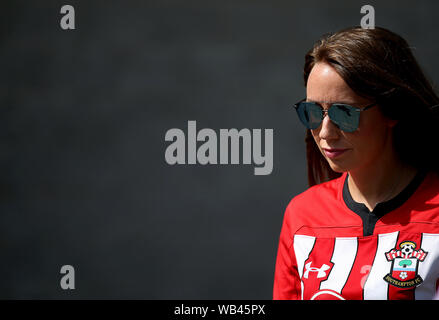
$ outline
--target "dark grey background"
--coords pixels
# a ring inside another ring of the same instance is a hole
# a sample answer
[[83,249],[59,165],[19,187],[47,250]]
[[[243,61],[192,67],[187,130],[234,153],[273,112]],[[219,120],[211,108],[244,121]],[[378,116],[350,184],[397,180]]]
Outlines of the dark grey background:
[[[1,132],[0,176],[0,298],[61,298],[216,299],[270,299],[278,240],[284,209],[292,197],[306,189],[306,166],[303,141],[304,131],[290,105],[304,96],[302,70],[304,54],[321,34],[360,24],[362,4],[375,6],[377,24],[401,34],[416,49],[415,54],[431,80],[437,81],[439,68],[437,35],[439,6],[438,1],[297,1],[249,0],[219,1],[200,0],[172,1],[121,1],[2,1],[0,5],[1,31],[0,64]],[[187,120],[196,120],[198,129],[243,128],[274,128],[274,169],[270,176],[253,176],[253,165],[168,165],[164,159],[166,130],[173,128],[186,130]],[[69,3],[76,8],[76,31],[62,31],[59,25],[60,7]],[[60,267],[66,264],[74,265],[76,272],[76,290],[65,291],[60,288]]]

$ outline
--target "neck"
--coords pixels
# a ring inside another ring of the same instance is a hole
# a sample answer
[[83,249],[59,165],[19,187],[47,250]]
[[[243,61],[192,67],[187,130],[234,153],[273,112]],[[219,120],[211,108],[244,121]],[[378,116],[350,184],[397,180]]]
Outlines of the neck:
[[388,201],[397,195],[407,186],[417,173],[415,168],[405,165],[398,161],[394,155],[390,156],[383,156],[381,161],[375,162],[369,166],[357,169],[349,172],[348,187],[354,201],[365,204],[371,212],[378,203]]

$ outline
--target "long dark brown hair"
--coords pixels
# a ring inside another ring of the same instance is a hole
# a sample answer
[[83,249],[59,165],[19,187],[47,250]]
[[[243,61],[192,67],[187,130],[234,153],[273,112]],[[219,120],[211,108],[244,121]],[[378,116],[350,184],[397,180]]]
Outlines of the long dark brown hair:
[[[420,68],[407,42],[400,36],[384,28],[366,29],[359,27],[351,27],[332,34],[327,34],[317,41],[305,57],[304,74],[304,81],[306,87],[309,75],[316,62],[325,62],[332,66],[354,92],[358,95],[376,102],[385,116],[398,121],[393,130],[393,144],[396,154],[403,163],[419,168],[430,170],[438,170],[439,164],[436,149],[438,145],[438,116],[439,107],[432,107],[439,104],[439,99],[432,86]],[[305,137],[308,169],[308,181],[310,186],[339,177],[341,173],[334,172],[319,150],[309,129]]]

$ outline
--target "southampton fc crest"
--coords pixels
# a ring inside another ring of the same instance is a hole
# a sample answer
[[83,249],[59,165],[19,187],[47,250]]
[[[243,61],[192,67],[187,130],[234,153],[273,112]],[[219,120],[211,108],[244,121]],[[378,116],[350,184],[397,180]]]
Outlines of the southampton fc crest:
[[402,241],[397,251],[397,248],[391,250],[385,254],[388,261],[392,261],[391,273],[387,274],[384,278],[385,281],[394,286],[401,288],[411,288],[420,285],[423,281],[422,277],[417,274],[418,264],[424,260],[428,253],[422,250],[423,249],[416,250],[416,243],[411,241]]

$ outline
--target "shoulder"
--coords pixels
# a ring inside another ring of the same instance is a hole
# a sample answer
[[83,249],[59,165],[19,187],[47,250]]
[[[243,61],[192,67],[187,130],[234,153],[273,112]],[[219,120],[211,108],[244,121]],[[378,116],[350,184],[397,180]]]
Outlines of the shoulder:
[[292,230],[296,230],[304,225],[313,225],[319,221],[321,222],[323,216],[327,217],[333,211],[339,212],[342,188],[346,174],[343,174],[341,177],[316,185],[297,195],[290,201],[286,209],[284,218],[286,223],[290,224]]
[[431,186],[431,188],[436,189],[434,190],[439,191],[439,172],[429,172],[426,177],[425,179],[427,183],[427,184]]
[[417,196],[419,198],[423,200],[424,202],[433,203],[439,204],[439,173],[435,172],[431,172],[427,173],[423,181],[418,189]]
[[[419,217],[423,217],[425,219],[433,220],[439,223],[439,173],[435,172],[429,172],[425,177],[420,185],[416,191],[408,202],[408,203],[413,210],[413,214]],[[426,214],[430,212],[430,215]]]

